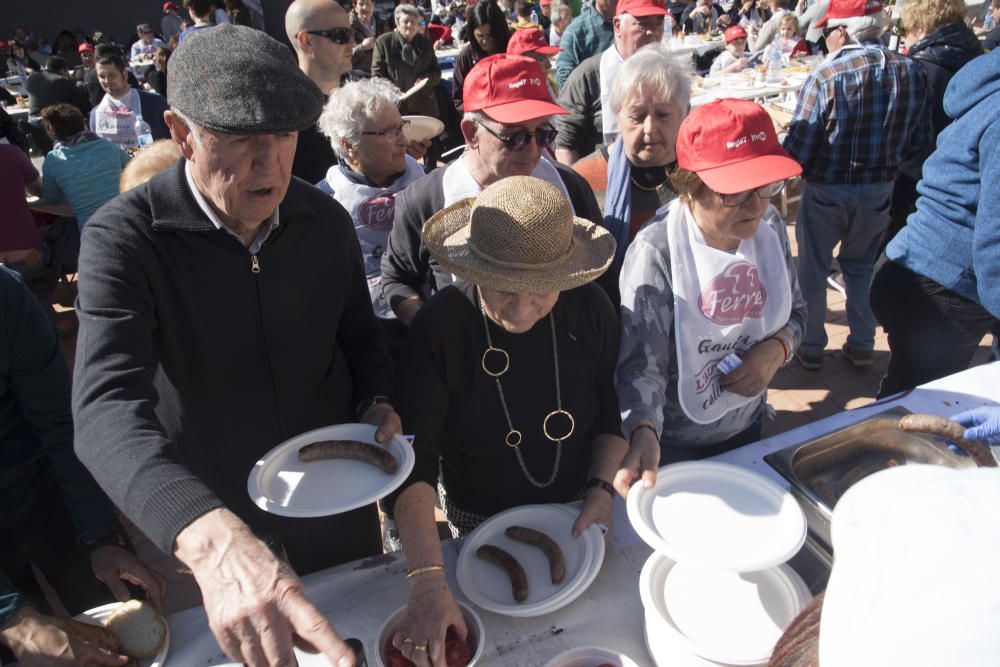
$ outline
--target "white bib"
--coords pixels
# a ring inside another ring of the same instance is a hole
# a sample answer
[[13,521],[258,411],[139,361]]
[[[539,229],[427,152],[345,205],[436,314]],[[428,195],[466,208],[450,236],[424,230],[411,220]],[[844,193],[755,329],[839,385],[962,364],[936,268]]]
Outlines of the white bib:
[[690,420],[699,424],[713,424],[729,411],[756,400],[757,396],[746,397],[721,389],[721,375],[716,366],[721,359],[731,353],[741,355],[755,344],[784,327],[790,316],[792,299],[790,282],[780,239],[767,223],[772,214],[778,215],[773,207],[768,208],[753,238],[741,242],[733,254],[706,245],[687,206],[678,199],[671,203],[667,212],[667,225],[674,299],[674,327],[678,368],[678,396],[681,407]]
[[424,174],[422,167],[411,156],[405,155],[406,170],[396,181],[385,187],[372,186],[356,183],[344,174],[341,166],[335,165],[328,170],[326,180],[334,192],[334,198],[348,211],[351,216],[361,248],[372,304],[377,316],[384,319],[394,319],[394,314],[382,295],[380,287],[381,257],[387,245],[394,218],[395,195]]
[[[466,164],[464,158],[459,158],[447,166],[442,181],[445,208],[461,200],[478,196],[482,189],[481,185],[473,177]],[[557,188],[569,199],[569,194],[557,170],[543,154],[530,176],[544,180]]]
[[135,130],[136,117],[135,110],[139,109],[140,101],[137,94],[133,91],[121,102],[114,100],[110,95],[106,94],[99,104],[94,113],[94,133],[121,148],[138,147],[138,140]]
[[612,111],[610,105],[610,94],[616,74],[624,62],[614,43],[603,52],[600,61],[599,77],[603,141],[607,145],[612,144],[619,134],[618,124],[616,115]]

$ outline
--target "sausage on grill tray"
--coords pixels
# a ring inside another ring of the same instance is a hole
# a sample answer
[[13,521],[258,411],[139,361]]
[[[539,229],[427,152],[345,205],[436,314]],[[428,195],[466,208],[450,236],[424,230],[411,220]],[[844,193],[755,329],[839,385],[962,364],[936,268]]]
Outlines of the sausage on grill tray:
[[958,423],[942,417],[924,414],[911,414],[900,419],[899,426],[904,431],[924,433],[944,438],[962,448],[979,467],[997,467],[997,461],[988,445],[981,441],[971,441],[964,438],[965,428]]

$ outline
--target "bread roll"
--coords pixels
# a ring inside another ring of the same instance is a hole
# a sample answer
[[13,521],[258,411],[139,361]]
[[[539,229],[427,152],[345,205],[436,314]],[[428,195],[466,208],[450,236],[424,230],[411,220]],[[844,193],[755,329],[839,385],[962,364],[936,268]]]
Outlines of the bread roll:
[[107,620],[106,627],[117,635],[121,641],[121,653],[133,658],[143,658],[155,656],[163,647],[167,636],[167,624],[158,611],[148,602],[137,600],[130,600],[119,607]]

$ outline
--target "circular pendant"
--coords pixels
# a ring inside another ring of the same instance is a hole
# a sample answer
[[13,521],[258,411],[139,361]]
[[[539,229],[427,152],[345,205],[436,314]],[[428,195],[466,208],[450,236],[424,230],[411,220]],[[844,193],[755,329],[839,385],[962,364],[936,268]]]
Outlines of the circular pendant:
[[505,439],[506,444],[510,447],[515,449],[521,445],[522,439],[522,434],[519,430],[515,429],[511,429],[508,433]]
[[[558,409],[549,413],[545,418],[543,422],[543,431],[545,436],[549,439],[557,443],[570,437],[574,431],[575,427],[575,421],[572,415],[568,412],[562,409]],[[567,434],[557,437],[553,436],[549,431],[549,421],[552,417],[563,415],[569,420],[569,428]]]
[[[483,369],[486,374],[492,377],[497,378],[506,373],[509,368],[509,355],[505,350],[494,347],[491,345],[483,353],[481,364]],[[502,356],[502,369],[496,372],[490,370],[487,360],[488,356],[492,353]]]

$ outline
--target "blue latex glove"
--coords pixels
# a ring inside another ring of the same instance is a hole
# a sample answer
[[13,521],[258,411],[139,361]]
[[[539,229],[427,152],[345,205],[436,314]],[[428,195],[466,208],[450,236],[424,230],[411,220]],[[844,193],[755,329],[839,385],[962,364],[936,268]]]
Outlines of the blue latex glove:
[[1000,445],[1000,406],[985,406],[963,412],[950,418],[954,421],[965,427],[964,438],[968,440],[981,440],[993,445]]

